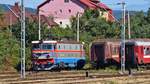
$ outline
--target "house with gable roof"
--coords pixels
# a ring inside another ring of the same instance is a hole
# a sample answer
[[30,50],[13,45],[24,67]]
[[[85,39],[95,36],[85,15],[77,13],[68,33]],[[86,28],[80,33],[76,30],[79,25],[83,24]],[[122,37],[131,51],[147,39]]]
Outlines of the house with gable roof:
[[66,27],[66,25],[71,25],[70,20],[70,19],[72,16],[76,16],[78,14],[76,13],[80,13],[83,14],[86,9],[101,9],[104,11],[100,11],[101,16],[105,18],[107,20],[112,21],[114,20],[112,14],[112,9],[109,8],[109,7],[102,3],[98,0],[46,0],[46,1],[39,5],[37,9],[39,14],[41,15],[45,15],[47,17],[52,17],[54,21],[58,24],[63,27]]
[[[3,16],[3,20],[0,19],[0,27],[7,27],[15,24],[18,23],[21,16],[20,17],[21,13],[21,9],[18,2],[17,2],[12,6],[10,7],[12,11],[8,10],[9,11],[4,12]],[[50,28],[54,26],[55,26],[59,25],[51,19],[43,15],[41,15],[41,24],[45,24],[48,28]],[[27,10],[26,9],[25,16],[25,17],[29,19],[29,21],[32,21],[30,22],[34,21],[38,21],[38,15]]]

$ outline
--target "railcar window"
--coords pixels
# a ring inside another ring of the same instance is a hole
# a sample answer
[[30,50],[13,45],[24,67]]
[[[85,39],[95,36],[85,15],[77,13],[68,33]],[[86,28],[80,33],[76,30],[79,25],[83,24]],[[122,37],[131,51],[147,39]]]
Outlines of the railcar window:
[[67,50],[65,48],[65,44],[63,47],[64,47],[64,50]]
[[61,45],[57,45],[58,50],[60,50],[61,47],[59,46]]
[[80,50],[80,46],[78,45],[76,45],[76,50]]
[[114,55],[118,54],[118,47],[113,47],[112,52],[113,56]]
[[146,48],[144,46],[144,55],[146,55]]
[[149,55],[150,55],[150,49],[148,48],[147,47],[146,54]]
[[66,50],[71,50],[69,48],[69,44],[66,44]]
[[75,44],[74,49],[77,50],[77,45],[76,46]]
[[72,50],[72,47],[73,46],[69,45],[69,49]]
[[144,48],[144,55],[150,55],[150,48],[148,47],[146,48]]
[[54,49],[56,49],[56,45],[54,45]]
[[35,50],[40,49],[40,44],[33,44],[32,49]]

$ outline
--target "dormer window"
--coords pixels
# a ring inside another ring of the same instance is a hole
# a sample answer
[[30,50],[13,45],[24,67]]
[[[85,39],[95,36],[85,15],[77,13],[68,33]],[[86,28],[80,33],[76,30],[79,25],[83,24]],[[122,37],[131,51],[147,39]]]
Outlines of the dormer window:
[[69,0],[64,0],[65,3],[69,3]]

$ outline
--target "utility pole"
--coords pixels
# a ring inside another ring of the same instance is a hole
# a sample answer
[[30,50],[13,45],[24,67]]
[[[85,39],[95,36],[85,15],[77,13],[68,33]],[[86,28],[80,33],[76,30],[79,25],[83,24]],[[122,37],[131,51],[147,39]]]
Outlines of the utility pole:
[[121,35],[121,72],[124,73],[125,71],[125,2],[123,2],[121,3],[122,7],[122,20],[123,18],[122,22]]
[[77,41],[78,43],[80,38],[79,37],[79,25],[80,27],[79,22],[79,11],[77,14]]
[[25,13],[24,0],[21,0],[21,78],[25,78]]
[[10,21],[9,20],[10,29],[9,29],[12,35],[12,26],[11,28],[12,24],[12,15],[9,15]]
[[39,22],[38,20],[39,24],[38,26],[39,26],[38,34],[39,32],[39,40],[41,40],[41,21],[40,10],[39,10],[38,14],[38,18]]
[[130,14],[128,10],[128,39],[131,39],[131,33],[130,20]]

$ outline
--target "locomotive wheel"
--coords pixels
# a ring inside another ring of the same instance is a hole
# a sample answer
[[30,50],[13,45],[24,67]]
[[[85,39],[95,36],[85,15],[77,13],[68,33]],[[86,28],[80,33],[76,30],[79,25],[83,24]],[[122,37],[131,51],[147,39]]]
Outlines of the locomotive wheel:
[[78,61],[77,62],[77,69],[82,69],[83,68],[85,64],[85,60],[80,60]]

